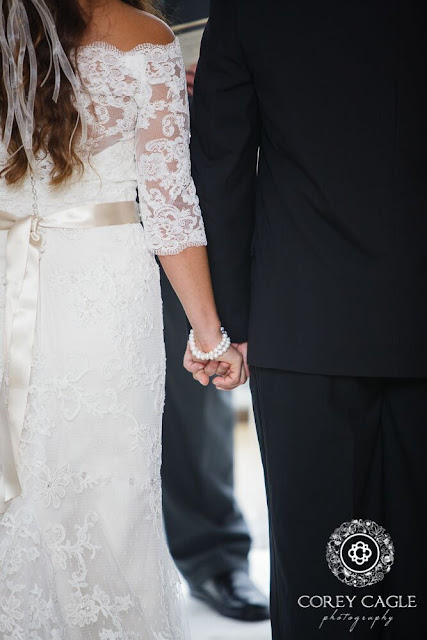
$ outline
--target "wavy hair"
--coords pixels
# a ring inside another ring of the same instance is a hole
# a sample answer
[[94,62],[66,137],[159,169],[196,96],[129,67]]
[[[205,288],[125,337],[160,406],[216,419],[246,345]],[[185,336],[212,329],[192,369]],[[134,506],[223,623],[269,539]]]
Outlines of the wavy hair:
[[[74,97],[72,86],[61,72],[61,86],[57,103],[52,100],[54,88],[54,74],[50,73],[45,83],[41,85],[50,67],[50,51],[42,23],[36,10],[30,0],[23,0],[28,15],[32,37],[37,56],[38,72],[38,83],[34,108],[34,120],[36,124],[33,140],[33,150],[35,154],[41,151],[50,155],[53,165],[50,178],[52,187],[58,186],[72,176],[77,168],[83,173],[84,164],[77,151],[78,134],[81,130],[81,123],[76,127],[78,113],[73,101]],[[76,0],[46,0],[55,22],[62,46],[74,69],[78,73],[76,58],[70,54],[80,44],[89,25],[90,19]],[[7,185],[17,183],[27,174],[28,161],[19,130],[15,121],[8,151],[11,155],[7,163],[0,172],[0,177],[5,177]],[[161,17],[160,13],[156,6],[156,0],[121,0],[129,5]],[[4,81],[0,85],[0,117],[4,134],[8,104]],[[29,62],[25,60],[23,83],[26,90],[29,83]],[[3,3],[4,19],[7,23],[8,14],[7,3]]]

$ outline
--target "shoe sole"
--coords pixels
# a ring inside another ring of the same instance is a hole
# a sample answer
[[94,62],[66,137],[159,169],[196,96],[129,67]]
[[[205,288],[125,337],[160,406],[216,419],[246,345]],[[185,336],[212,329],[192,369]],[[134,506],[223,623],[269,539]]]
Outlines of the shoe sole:
[[238,612],[223,606],[221,604],[214,602],[208,597],[203,595],[203,594],[190,591],[192,597],[205,603],[222,615],[229,618],[245,622],[256,622],[265,621],[270,619],[270,617],[260,611],[259,613],[254,612],[249,615],[243,615]]

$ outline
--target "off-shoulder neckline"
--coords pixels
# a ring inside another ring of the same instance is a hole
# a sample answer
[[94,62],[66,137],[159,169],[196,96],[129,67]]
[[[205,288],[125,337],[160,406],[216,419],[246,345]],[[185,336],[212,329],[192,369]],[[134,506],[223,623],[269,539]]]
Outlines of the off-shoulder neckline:
[[114,45],[106,42],[98,40],[84,45],[80,45],[76,47],[77,52],[93,49],[103,49],[108,51],[112,51],[120,55],[126,55],[133,54],[139,51],[148,49],[159,48],[167,49],[176,46],[178,39],[176,35],[171,42],[163,44],[159,43],[151,43],[149,42],[141,43],[128,50],[124,50],[120,49]]

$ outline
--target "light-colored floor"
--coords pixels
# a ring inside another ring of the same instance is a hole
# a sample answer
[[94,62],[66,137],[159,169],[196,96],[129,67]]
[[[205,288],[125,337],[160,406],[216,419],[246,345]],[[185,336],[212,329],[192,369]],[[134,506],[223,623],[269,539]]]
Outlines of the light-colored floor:
[[[250,574],[255,583],[267,594],[269,590],[269,558],[267,512],[263,475],[255,427],[252,412],[249,410],[249,421],[238,425],[235,430],[235,492],[251,533],[253,542],[250,558]],[[270,622],[243,623],[220,616],[203,603],[191,598],[185,584],[192,640],[271,640]],[[236,408],[243,409],[250,406],[249,392],[247,385],[234,394]]]

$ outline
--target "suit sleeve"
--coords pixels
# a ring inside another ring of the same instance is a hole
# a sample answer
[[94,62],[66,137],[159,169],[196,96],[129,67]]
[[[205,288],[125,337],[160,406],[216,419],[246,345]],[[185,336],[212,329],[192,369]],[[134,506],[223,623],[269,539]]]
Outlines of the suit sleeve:
[[202,41],[201,53],[195,79],[192,113],[192,130],[191,145],[192,171],[200,201],[207,238],[207,246],[216,301],[221,321],[234,342],[247,342],[250,296],[250,279],[251,247],[254,224],[256,171],[259,136],[258,105],[252,75],[239,39],[237,15],[237,0],[212,0],[210,16]]

